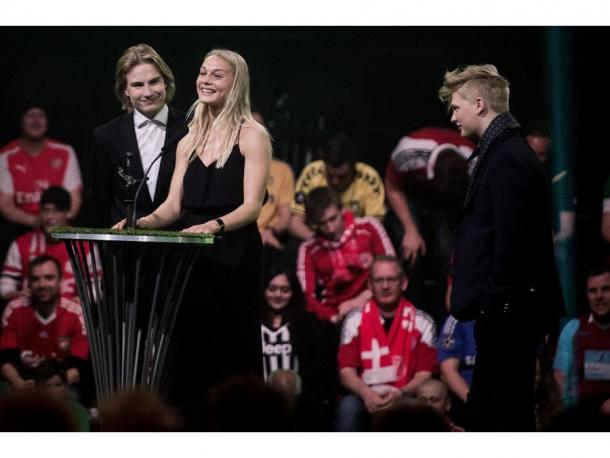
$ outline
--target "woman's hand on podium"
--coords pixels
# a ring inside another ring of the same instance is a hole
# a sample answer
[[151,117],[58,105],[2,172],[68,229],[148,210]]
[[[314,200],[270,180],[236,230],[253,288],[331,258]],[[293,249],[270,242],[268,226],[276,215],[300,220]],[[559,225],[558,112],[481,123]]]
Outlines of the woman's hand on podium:
[[[146,220],[146,217],[142,217],[137,220],[135,226],[136,228],[145,229],[150,228],[145,220]],[[115,224],[112,228],[112,229],[121,230],[125,228],[127,224],[127,220],[123,219]]]
[[205,223],[198,225],[191,226],[183,230],[182,232],[193,233],[200,233],[206,235],[214,235],[220,231],[220,226],[214,220],[210,220]]
[[127,221],[128,220],[124,219],[114,224],[111,229],[121,230],[125,228]]

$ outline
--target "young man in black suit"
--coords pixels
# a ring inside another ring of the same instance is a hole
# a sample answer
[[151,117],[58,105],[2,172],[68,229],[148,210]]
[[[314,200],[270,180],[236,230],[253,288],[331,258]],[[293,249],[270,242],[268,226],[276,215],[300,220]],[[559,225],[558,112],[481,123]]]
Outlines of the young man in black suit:
[[[166,154],[155,162],[148,175],[148,179],[138,197],[136,217],[147,215],[157,208],[167,197],[174,166],[176,145],[186,124],[184,114],[168,106],[175,92],[175,83],[172,71],[158,53],[151,47],[145,44],[138,44],[127,49],[117,61],[115,76],[115,93],[126,113],[95,129],[94,134],[95,151],[94,196],[102,225],[110,226],[127,217],[125,200],[134,194],[139,182],[129,185],[128,175],[140,181],[148,167],[164,148]],[[130,157],[128,166],[128,152]]]
[[519,131],[519,125],[509,111],[509,83],[493,65],[473,65],[446,72],[439,96],[448,104],[452,121],[459,129],[462,136],[476,138],[479,144],[469,159],[469,185],[455,234],[451,304],[452,314],[459,319],[474,319],[477,356],[471,388],[468,399],[470,419],[467,429],[474,431],[535,431],[535,410],[534,385],[536,352],[548,329],[563,312],[563,302],[553,254],[550,200],[547,179],[542,165]]

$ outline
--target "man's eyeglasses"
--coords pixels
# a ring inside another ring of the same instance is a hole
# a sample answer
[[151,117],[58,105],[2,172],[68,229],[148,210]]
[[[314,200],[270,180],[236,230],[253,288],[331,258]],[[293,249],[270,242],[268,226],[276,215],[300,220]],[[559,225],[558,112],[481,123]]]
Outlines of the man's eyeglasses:
[[402,276],[398,275],[400,276],[390,277],[383,277],[371,278],[371,282],[376,286],[381,286],[385,284],[386,282],[391,285],[394,285],[398,283],[402,278]]

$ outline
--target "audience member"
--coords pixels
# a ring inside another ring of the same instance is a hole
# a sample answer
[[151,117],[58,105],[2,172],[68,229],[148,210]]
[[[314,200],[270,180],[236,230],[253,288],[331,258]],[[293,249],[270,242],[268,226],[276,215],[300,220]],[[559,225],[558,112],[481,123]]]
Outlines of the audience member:
[[175,409],[164,402],[155,393],[142,389],[122,392],[107,400],[100,407],[100,421],[102,432],[183,432],[186,424]]
[[592,268],[588,275],[586,292],[589,305],[590,313],[571,320],[567,323],[561,332],[553,365],[555,378],[559,386],[564,407],[568,407],[586,401],[596,404],[605,414],[610,415],[610,267],[606,266]]
[[302,395],[302,383],[301,378],[296,370],[286,369],[278,369],[271,373],[267,381],[270,386],[281,392],[284,396],[286,403],[289,407],[290,411],[294,414],[299,404],[301,393]]
[[42,391],[26,391],[13,393],[0,399],[0,432],[79,432],[79,424],[67,404],[50,393]]
[[548,169],[550,163],[551,151],[551,138],[550,133],[546,125],[538,122],[527,127],[524,131],[527,142],[543,165]]
[[429,406],[421,403],[415,399],[404,396],[395,403],[386,409],[380,411],[372,416],[372,432],[451,432],[450,427],[441,415],[435,410]]
[[302,385],[299,408],[296,419],[300,430],[318,431],[331,430],[333,417],[338,389],[336,356],[338,341],[335,328],[327,322],[318,320],[316,316],[304,310],[302,294],[290,269],[277,265],[270,268],[266,276],[261,325],[264,375],[266,380],[279,371],[293,371],[298,374]]
[[535,406],[537,431],[542,431],[546,430],[553,420],[561,411],[561,396],[559,387],[554,377],[552,365],[552,359],[548,356],[551,349],[545,342],[541,347],[536,363],[536,371],[535,386],[536,402]]
[[446,422],[451,432],[464,432],[463,428],[455,424],[451,419],[449,415],[451,407],[451,400],[448,388],[446,384],[439,380],[433,379],[428,379],[418,385],[415,389],[415,396],[418,400],[434,409]]
[[[138,44],[125,50],[117,62],[115,74],[115,94],[126,113],[95,129],[94,134],[95,153],[94,196],[102,225],[110,226],[127,217],[125,200],[133,199],[137,187],[145,172],[160,152],[165,151],[163,157],[155,162],[150,171],[146,183],[139,195],[137,203],[137,217],[149,214],[159,206],[167,197],[175,162],[175,148],[186,122],[184,114],[167,105],[175,94],[175,80],[171,69],[153,48],[145,44]],[[128,167],[128,152],[133,153]],[[139,181],[134,183],[129,180],[128,175]]]
[[452,417],[461,422],[464,418],[468,392],[469,392],[476,358],[476,344],[474,334],[474,320],[466,321],[460,321],[449,315],[443,325],[437,341],[438,359],[440,370],[441,378],[447,385],[451,393],[452,401]]
[[[53,239],[49,232],[50,228],[68,226],[68,217],[70,206],[70,195],[64,188],[53,186],[46,189],[42,194],[40,202],[42,226],[20,236],[12,242],[3,265],[0,280],[0,295],[5,300],[10,300],[29,295],[30,291],[28,284],[28,262],[38,256],[44,254],[52,256],[59,262],[61,269],[61,284],[60,291],[61,295],[78,301],[78,293],[68,253],[63,241]],[[88,245],[85,245],[90,267],[91,265],[91,254]],[[98,260],[97,266],[102,267]]]
[[602,214],[601,227],[601,231],[603,239],[608,243],[610,243],[610,173],[606,180],[604,188],[603,197]]
[[82,179],[76,154],[71,146],[46,136],[48,124],[47,113],[38,106],[30,106],[23,114],[21,121],[21,137],[0,148],[0,213],[11,222],[35,228],[41,224],[39,203],[42,191],[52,186],[62,186],[71,194],[71,205],[67,219],[72,219],[78,214],[81,204]]
[[392,153],[386,169],[385,184],[388,202],[400,225],[397,240],[403,258],[413,264],[430,249],[437,247],[442,252],[437,255],[442,262],[437,264],[437,269],[447,273],[451,246],[450,227],[452,222],[449,216],[454,216],[460,207],[467,179],[466,160],[471,154],[475,145],[453,129],[427,127],[415,131],[402,138]]
[[28,263],[28,274],[31,291],[31,296],[18,298],[8,303],[2,317],[2,327],[0,335],[0,373],[16,391],[26,391],[34,388],[34,383],[30,371],[45,359],[52,358],[62,361],[67,369],[67,382],[74,385],[80,381],[82,372],[86,370],[89,347],[81,308],[79,304],[60,296],[61,269],[57,260],[49,255],[40,255]]
[[[551,169],[551,137],[548,128],[542,123],[535,123],[525,129],[526,140],[540,161],[544,166],[550,181],[551,186],[556,186],[571,172],[567,170],[561,170],[553,176]],[[573,235],[575,224],[575,209],[574,198],[565,201],[560,199],[556,201],[553,209],[559,211],[553,222],[554,237],[554,241],[557,242],[565,240]]]
[[[283,161],[273,158],[271,163],[267,186],[268,199],[262,208],[259,216],[257,222],[263,244],[263,246],[278,250],[284,250],[284,245],[282,239],[288,228],[290,220],[290,204],[294,191],[294,175],[290,165]],[[261,114],[253,111],[252,116],[260,125],[265,125],[264,120]]]
[[37,390],[47,393],[65,403],[68,407],[78,425],[78,431],[83,432],[87,432],[91,431],[90,421],[88,412],[68,388],[67,376],[66,371],[62,363],[54,359],[45,359],[32,369],[32,377],[35,383]]
[[216,432],[284,432],[293,430],[293,426],[290,420],[290,409],[286,402],[283,394],[278,390],[268,385],[259,378],[254,376],[236,376],[226,380],[213,388],[210,392],[208,409],[209,415],[209,430]]
[[[315,237],[302,243],[299,250],[297,264],[297,273],[306,298],[307,309],[321,318],[338,324],[351,309],[362,305],[371,298],[371,292],[367,285],[369,269],[376,255],[393,255],[394,251],[387,234],[377,219],[368,217],[359,218],[347,210],[343,210],[341,199],[338,193],[327,187],[321,187],[312,190],[307,196],[305,203],[307,224],[315,231]],[[319,298],[316,291],[322,285],[322,290]]]
[[339,193],[345,208],[358,217],[365,216],[370,216],[383,219],[386,212],[384,199],[385,195],[383,183],[377,171],[367,164],[356,161],[357,147],[353,140],[345,134],[338,134],[327,142],[323,147],[322,158],[307,165],[302,171],[297,181],[294,197],[290,206],[291,213],[290,230],[293,235],[302,239],[312,238],[315,234],[305,223],[305,197],[314,188],[327,186]]
[[474,144],[453,129],[426,127],[413,131],[401,139],[392,153],[386,169],[385,183],[387,198],[391,211],[386,221],[389,234],[405,262],[410,279],[409,298],[424,308],[440,324],[447,315],[443,303],[446,276],[449,271],[449,264],[452,247],[452,230],[461,206],[467,183],[467,172],[466,159],[473,152]]
[[410,392],[420,383],[430,378],[436,369],[435,326],[430,316],[415,308],[413,304],[401,296],[409,284],[399,260],[391,256],[380,256],[372,263],[369,284],[374,298],[362,306],[352,311],[346,318],[343,325],[338,357],[341,384],[350,392],[339,401],[335,422],[336,431],[366,431],[371,414],[388,407],[405,392]]

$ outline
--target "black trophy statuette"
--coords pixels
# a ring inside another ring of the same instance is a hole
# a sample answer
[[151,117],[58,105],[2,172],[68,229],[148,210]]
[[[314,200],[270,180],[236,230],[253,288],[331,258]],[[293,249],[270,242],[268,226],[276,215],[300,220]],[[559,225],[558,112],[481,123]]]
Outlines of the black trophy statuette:
[[136,219],[135,214],[133,211],[137,186],[142,181],[141,179],[137,179],[133,176],[132,165],[134,152],[126,152],[126,159],[125,168],[119,166],[117,173],[125,181],[126,197],[123,201],[126,215],[127,215],[127,227],[134,228],[136,224]]

